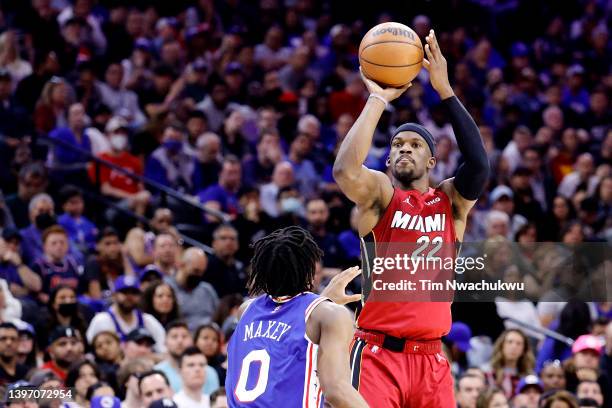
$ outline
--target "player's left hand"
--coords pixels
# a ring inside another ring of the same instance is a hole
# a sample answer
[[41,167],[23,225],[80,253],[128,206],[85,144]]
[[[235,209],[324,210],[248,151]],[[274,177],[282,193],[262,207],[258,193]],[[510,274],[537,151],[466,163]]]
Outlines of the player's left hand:
[[358,266],[354,266],[343,271],[332,278],[330,282],[320,295],[324,297],[327,297],[337,304],[343,305],[361,300],[361,294],[347,295],[346,292],[346,287],[354,278],[361,274],[361,270]]
[[425,52],[428,59],[423,58],[423,65],[429,73],[431,85],[438,93],[443,100],[455,95],[449,81],[448,74],[447,64],[446,60],[442,54],[433,29],[432,28],[426,38]]

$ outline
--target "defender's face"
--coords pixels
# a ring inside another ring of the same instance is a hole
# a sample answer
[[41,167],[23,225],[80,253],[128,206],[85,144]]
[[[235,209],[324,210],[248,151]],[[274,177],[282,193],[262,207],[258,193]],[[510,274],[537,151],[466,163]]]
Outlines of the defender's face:
[[423,138],[415,132],[409,131],[399,133],[392,139],[390,154],[386,166],[390,166],[394,177],[401,182],[406,183],[421,178],[431,170],[435,165],[435,159],[431,154],[429,147]]

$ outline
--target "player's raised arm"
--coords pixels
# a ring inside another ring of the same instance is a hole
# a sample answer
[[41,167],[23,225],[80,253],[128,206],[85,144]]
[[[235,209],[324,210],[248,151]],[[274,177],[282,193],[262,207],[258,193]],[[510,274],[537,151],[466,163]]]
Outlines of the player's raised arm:
[[317,370],[326,403],[335,408],[368,408],[367,404],[358,391],[354,389],[350,381],[349,347],[354,331],[353,323],[349,311],[343,307],[329,302],[323,302],[313,311],[308,322],[310,327],[309,336],[319,345]]
[[338,152],[333,169],[333,175],[340,188],[348,197],[360,207],[369,207],[376,201],[381,199],[381,188],[387,188],[392,195],[392,187],[387,177],[382,173],[368,169],[363,165],[371,146],[374,132],[378,122],[387,104],[401,95],[411,84],[405,86],[401,88],[383,88],[367,78],[361,73],[362,78],[370,94],[363,110],[343,141]]
[[464,219],[469,211],[483,191],[486,186],[490,171],[488,158],[477,126],[473,119],[455,95],[449,81],[446,61],[442,54],[433,30],[432,29],[426,39],[425,51],[427,58],[424,62],[424,67],[428,70],[432,86],[438,93],[449,112],[452,126],[455,133],[458,146],[464,160],[463,164],[459,167],[454,178],[443,181],[441,186],[451,198],[455,211],[460,219]]

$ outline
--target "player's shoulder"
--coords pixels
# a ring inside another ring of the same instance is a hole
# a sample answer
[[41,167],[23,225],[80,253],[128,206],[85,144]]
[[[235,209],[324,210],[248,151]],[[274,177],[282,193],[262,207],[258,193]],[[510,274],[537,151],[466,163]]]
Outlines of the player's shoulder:
[[326,298],[321,298],[323,301],[318,302],[311,314],[311,318],[323,322],[331,322],[338,321],[338,319],[351,319],[351,315],[349,310],[345,307],[337,304]]

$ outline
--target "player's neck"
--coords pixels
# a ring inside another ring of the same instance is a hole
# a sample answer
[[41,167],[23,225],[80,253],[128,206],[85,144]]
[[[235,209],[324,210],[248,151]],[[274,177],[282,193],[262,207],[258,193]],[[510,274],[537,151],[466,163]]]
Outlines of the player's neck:
[[429,187],[429,182],[427,178],[423,178],[412,180],[406,183],[394,178],[393,182],[393,186],[402,190],[416,190],[422,194],[428,191]]
[[184,389],[185,390],[185,394],[193,400],[199,402],[201,401],[202,397],[202,387],[194,388],[190,388],[185,386]]

